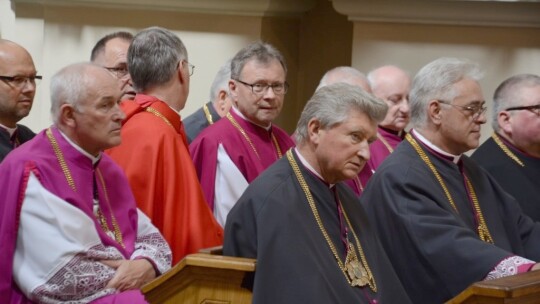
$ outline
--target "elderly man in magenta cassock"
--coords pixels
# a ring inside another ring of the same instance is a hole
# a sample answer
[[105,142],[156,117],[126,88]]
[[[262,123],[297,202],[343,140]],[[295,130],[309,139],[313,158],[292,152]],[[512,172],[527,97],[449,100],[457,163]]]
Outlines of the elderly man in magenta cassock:
[[492,126],[495,132],[473,153],[472,158],[488,171],[506,191],[517,199],[524,212],[535,221],[540,221],[540,76],[531,74],[520,74],[509,78],[499,85],[494,94],[494,107],[492,117]]
[[254,277],[253,294],[253,303],[410,303],[406,294],[381,246],[371,220],[367,216],[355,193],[342,182],[357,175],[369,157],[369,142],[375,140],[377,124],[385,115],[388,106],[357,87],[342,83],[338,83],[318,89],[302,112],[295,135],[297,146],[265,171],[250,185],[229,214],[225,228],[223,254],[257,259],[257,269]]
[[474,282],[507,276],[528,271],[539,266],[534,262],[540,260],[540,224],[535,223],[522,212],[515,199],[505,192],[491,176],[463,153],[478,147],[481,125],[485,123],[485,103],[479,81],[481,75],[476,64],[453,58],[440,58],[423,67],[414,78],[410,96],[412,130],[405,139],[381,165],[370,180],[360,200],[379,232],[381,241],[397,274],[414,303],[442,303],[455,296]]
[[2,246],[0,261],[0,298],[3,303],[57,303],[67,301],[71,303],[146,303],[138,288],[171,267],[171,252],[163,237],[146,216],[137,210],[135,201],[126,178],[121,170],[102,150],[120,144],[120,125],[125,116],[118,106],[121,94],[119,82],[105,69],[88,63],[67,66],[54,76],[51,83],[52,109],[54,125],[38,134],[30,141],[11,153],[0,166],[0,242]]
[[190,145],[190,151],[207,201],[219,223],[224,226],[229,211],[249,184],[263,171],[282,156],[294,143],[288,134],[272,122],[280,115],[288,85],[286,81],[287,70],[283,55],[271,45],[256,41],[241,50],[233,57],[231,64],[231,79],[229,85],[233,106],[224,118],[204,130]]

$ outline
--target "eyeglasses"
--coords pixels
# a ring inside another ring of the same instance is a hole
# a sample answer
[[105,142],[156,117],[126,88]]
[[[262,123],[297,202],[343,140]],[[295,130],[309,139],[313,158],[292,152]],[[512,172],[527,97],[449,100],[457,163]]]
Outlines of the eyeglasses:
[[123,66],[125,67],[103,67],[113,74],[116,78],[120,79],[128,75],[129,71],[128,71],[127,67]]
[[506,109],[506,111],[521,110],[527,110],[532,112],[540,116],[540,104],[536,104],[538,105],[525,106],[511,107]]
[[0,80],[4,81],[4,82],[17,88],[23,88],[27,82],[28,82],[33,85],[38,85],[40,80],[42,79],[42,76],[35,75],[33,76],[23,76],[17,75],[19,76],[0,76]]
[[280,83],[268,84],[264,83],[260,83],[250,84],[237,79],[234,80],[246,86],[252,87],[251,88],[253,93],[258,95],[262,95],[263,94],[267,91],[270,86],[276,95],[283,95],[287,93],[289,86],[288,82]]
[[438,100],[440,103],[448,105],[465,110],[471,114],[473,119],[474,120],[478,119],[487,109],[487,107],[484,107],[483,104],[476,104],[464,106],[456,105],[452,104],[449,102]]

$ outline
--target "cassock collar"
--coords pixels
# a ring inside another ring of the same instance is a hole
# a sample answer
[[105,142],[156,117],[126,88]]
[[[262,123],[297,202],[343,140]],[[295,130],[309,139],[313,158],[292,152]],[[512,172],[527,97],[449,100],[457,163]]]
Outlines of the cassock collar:
[[498,137],[500,138],[504,145],[505,145],[516,152],[524,155],[531,158],[538,159],[540,158],[535,156],[534,156],[520,149],[511,143],[508,139],[504,137],[499,133],[495,132]]
[[414,129],[411,129],[411,133],[419,140],[431,150],[440,156],[451,161],[456,164],[460,161],[461,155],[454,155],[444,151],[431,142]]
[[10,128],[5,126],[1,124],[0,123],[0,127],[4,129],[9,133],[9,137],[12,137],[15,132],[17,129],[17,127],[13,128]]
[[236,114],[246,121],[247,121],[259,127],[263,128],[268,131],[270,131],[272,124],[270,123],[271,124],[267,127],[262,126],[253,122],[245,117],[234,105],[231,108],[234,112]]
[[309,171],[318,178],[326,185],[330,188],[331,188],[336,184],[330,184],[324,180],[322,176],[310,165],[308,161],[304,158],[296,147],[295,146],[294,150],[300,161],[308,170]]
[[399,137],[403,137],[403,135],[405,132],[403,130],[397,131],[380,126],[379,125],[379,129],[383,131],[384,132],[392,134]]
[[84,150],[79,146],[75,143],[66,135],[60,130],[58,129],[59,132],[68,143],[74,148],[82,154],[87,157],[92,161],[93,166],[94,166],[98,163],[101,158],[102,153],[100,152],[96,158]]

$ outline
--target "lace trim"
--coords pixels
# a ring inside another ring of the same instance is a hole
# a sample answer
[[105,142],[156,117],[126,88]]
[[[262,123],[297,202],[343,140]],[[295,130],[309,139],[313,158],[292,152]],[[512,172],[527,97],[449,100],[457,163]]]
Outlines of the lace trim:
[[146,257],[151,259],[157,269],[161,274],[165,272],[170,269],[172,261],[172,254],[171,250],[169,246],[160,234],[156,232],[157,233],[152,233],[139,237],[137,237],[135,250],[131,258],[132,260],[138,257]]
[[517,256],[514,256],[507,258],[500,262],[483,280],[490,280],[508,276],[518,274],[518,267],[527,264],[534,263],[534,261],[529,260],[525,258]]

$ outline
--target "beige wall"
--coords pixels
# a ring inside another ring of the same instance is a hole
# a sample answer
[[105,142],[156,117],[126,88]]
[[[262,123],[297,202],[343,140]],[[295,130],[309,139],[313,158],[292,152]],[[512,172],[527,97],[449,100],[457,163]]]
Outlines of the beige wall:
[[[377,22],[355,22],[354,27],[352,65],[362,71],[367,72],[377,66],[390,63],[399,65],[414,75],[422,66],[439,57],[452,57],[465,58],[479,63],[484,71],[485,76],[481,83],[485,98],[488,103],[488,116],[492,114],[490,104],[494,90],[500,82],[512,75],[520,73],[531,73],[540,74],[540,29],[536,28],[463,26],[416,24],[383,23]],[[482,141],[493,133],[489,122],[482,128]]]

